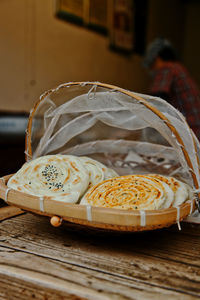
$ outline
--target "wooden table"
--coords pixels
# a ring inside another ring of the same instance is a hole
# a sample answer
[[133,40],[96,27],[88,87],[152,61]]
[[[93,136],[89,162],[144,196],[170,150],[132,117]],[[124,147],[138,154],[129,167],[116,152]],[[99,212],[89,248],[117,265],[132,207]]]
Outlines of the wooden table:
[[88,230],[80,226],[67,223],[58,228],[53,228],[50,224],[48,218],[27,213],[4,220],[0,223],[0,299],[90,299],[94,300],[103,299],[196,299],[200,297],[200,225],[190,225],[182,222],[182,232],[176,226],[166,229],[143,233],[128,233],[124,234],[104,233],[100,231]]

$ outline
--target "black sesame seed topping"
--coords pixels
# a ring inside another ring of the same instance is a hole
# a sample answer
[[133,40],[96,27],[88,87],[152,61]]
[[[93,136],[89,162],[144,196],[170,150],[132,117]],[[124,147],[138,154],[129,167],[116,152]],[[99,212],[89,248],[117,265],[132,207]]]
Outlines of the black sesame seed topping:
[[57,179],[58,175],[58,171],[56,167],[52,165],[47,165],[42,172],[42,176],[46,178],[45,179],[48,181],[50,180],[55,181]]
[[[45,181],[46,186],[47,184],[49,189],[53,188],[53,187],[57,189],[61,189],[63,188],[63,184],[60,182],[56,182],[58,178],[59,173],[58,172],[57,168],[55,166],[48,164],[50,165],[45,166],[44,170],[42,171],[42,175],[44,178],[46,182]],[[64,173],[60,174],[63,175],[63,174]]]

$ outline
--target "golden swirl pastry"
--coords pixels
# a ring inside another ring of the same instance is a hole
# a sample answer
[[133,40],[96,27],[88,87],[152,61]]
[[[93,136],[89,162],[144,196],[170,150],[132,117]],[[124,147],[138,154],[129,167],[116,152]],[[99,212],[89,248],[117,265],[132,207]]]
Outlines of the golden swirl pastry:
[[172,204],[174,200],[174,193],[170,186],[168,185],[163,181],[156,177],[151,176],[147,175],[139,175],[137,176],[142,176],[143,178],[147,178],[153,180],[151,181],[156,182],[162,185],[164,193],[165,199],[165,200],[160,208],[168,208],[173,205]]
[[[109,179],[98,184],[89,189],[82,199],[80,204],[87,205],[91,205],[99,207],[115,208],[119,209],[138,210],[153,210],[162,208],[167,196],[171,199],[173,193],[171,189],[165,184],[163,185],[161,181],[151,178],[147,176],[139,175],[128,175],[126,176],[122,176]],[[170,196],[168,194],[170,190]]]
[[24,164],[20,170],[13,176],[9,180],[7,185],[10,188],[37,196],[47,196],[48,198],[71,203],[76,203],[79,199],[81,195],[85,192],[88,186],[89,182],[89,175],[87,170],[84,166],[82,162],[76,157],[71,155],[47,155],[36,159]]
[[162,175],[156,174],[151,174],[147,176],[150,176],[156,178],[164,182],[165,183],[173,190],[174,194],[174,200],[172,204],[174,207],[182,204],[183,203],[188,199],[189,199],[189,190],[187,189],[191,188],[184,183],[178,180],[173,177],[167,177]]

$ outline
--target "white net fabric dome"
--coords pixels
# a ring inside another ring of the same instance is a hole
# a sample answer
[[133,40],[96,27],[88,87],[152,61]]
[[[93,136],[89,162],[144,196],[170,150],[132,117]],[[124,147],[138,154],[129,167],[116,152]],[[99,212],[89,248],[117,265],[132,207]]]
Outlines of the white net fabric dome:
[[200,145],[196,137],[189,127],[183,115],[167,102],[159,98],[135,93],[112,86],[95,82],[87,82],[83,83],[71,83],[63,84],[43,94],[31,112],[28,126],[26,152],[27,160],[45,155],[58,153],[92,157],[113,168],[121,175],[128,174],[153,172],[177,177],[190,184],[194,189],[198,190],[200,181],[199,167]]

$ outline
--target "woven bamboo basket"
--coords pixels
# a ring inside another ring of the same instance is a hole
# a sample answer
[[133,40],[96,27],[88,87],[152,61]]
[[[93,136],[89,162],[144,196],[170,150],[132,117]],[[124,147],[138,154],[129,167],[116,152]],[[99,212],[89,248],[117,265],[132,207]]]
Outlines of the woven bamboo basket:
[[[151,230],[169,226],[182,220],[193,212],[198,204],[200,179],[199,167],[200,145],[184,118],[176,109],[162,99],[134,93],[112,85],[95,82],[71,82],[59,86],[44,93],[36,103],[30,113],[26,134],[26,143],[25,152],[27,161],[42,155],[58,153],[89,156],[116,170],[120,175],[131,174],[140,174],[155,173],[173,176],[187,183],[193,187],[195,197],[178,206],[160,210],[132,211],[72,204],[38,197],[7,188],[7,182],[11,174],[0,179],[0,197],[10,205],[17,206],[23,210],[50,217],[52,221],[57,216],[58,223],[51,222],[57,226],[63,220],[87,226],[118,231],[136,231]],[[73,122],[77,121],[78,126]]]

